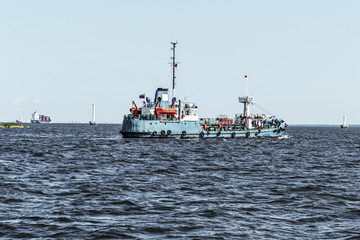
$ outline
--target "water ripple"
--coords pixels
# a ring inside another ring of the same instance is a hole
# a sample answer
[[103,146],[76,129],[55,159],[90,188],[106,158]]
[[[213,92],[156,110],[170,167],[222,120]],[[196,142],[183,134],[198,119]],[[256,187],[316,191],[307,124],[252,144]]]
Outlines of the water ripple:
[[199,140],[165,139],[123,139],[119,134],[120,125],[102,125],[94,126],[75,124],[52,124],[48,125],[33,125],[28,129],[1,129],[0,168],[0,237],[7,239],[19,238],[58,239],[295,239],[360,239],[358,228],[360,213],[359,181],[360,159],[360,128],[342,129],[338,128],[290,127],[282,139],[205,139]]

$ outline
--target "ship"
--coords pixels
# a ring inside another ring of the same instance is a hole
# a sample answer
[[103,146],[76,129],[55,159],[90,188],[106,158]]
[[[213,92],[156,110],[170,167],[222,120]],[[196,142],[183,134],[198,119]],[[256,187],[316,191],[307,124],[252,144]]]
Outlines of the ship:
[[23,123],[23,120],[20,116],[15,122],[20,124]]
[[[267,137],[276,138],[283,136],[287,126],[284,120],[279,119],[274,116],[262,114],[251,114],[250,109],[250,105],[254,103],[254,97],[248,95],[248,90],[246,95],[238,98],[239,102],[244,104],[244,111],[240,114],[235,114],[235,118],[231,119],[224,115],[220,115],[216,118],[199,118],[198,113],[198,106],[194,103],[186,101],[177,100],[175,96],[175,69],[178,63],[175,60],[175,49],[178,42],[171,42],[172,46],[172,85],[172,95],[170,99],[170,90],[167,88],[158,88],[155,92],[154,100],[146,97],[144,93],[138,97],[145,100],[139,108],[134,100],[129,114],[124,115],[121,131],[120,132],[124,138],[241,138],[253,138],[251,137],[263,138]],[[244,79],[248,80],[246,74]]]
[[31,123],[50,123],[52,120],[50,116],[41,115],[36,112],[36,109],[35,112],[32,114]]

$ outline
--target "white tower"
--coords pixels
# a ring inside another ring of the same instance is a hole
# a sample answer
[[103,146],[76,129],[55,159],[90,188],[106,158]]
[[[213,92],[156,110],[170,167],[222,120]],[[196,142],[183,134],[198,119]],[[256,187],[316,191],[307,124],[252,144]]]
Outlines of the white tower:
[[92,120],[90,121],[90,125],[97,125],[95,118],[95,101],[92,105]]
[[343,119],[343,125],[342,123],[341,128],[347,128],[348,126],[348,124],[346,122],[346,117],[344,114]]

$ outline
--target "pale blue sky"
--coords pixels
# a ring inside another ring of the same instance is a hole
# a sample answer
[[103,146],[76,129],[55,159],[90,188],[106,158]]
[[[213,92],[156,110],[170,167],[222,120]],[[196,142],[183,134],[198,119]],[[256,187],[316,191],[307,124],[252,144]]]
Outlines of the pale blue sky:
[[[350,123],[360,123],[359,103],[360,77],[359,69],[360,63],[360,1],[353,0],[281,1],[232,1],[190,0],[174,1],[164,0],[160,1],[138,0],[127,1],[113,0],[98,1],[80,0],[36,1],[0,0],[0,121],[13,121],[20,117],[29,121],[33,111],[52,116],[55,122],[88,122],[91,118],[91,103],[95,100],[97,109],[97,121],[121,123],[124,114],[128,114],[132,99],[139,102],[138,95],[144,93],[152,98],[157,87],[171,87],[171,70],[169,64],[171,55],[170,42],[178,39],[177,58],[180,63],[177,72],[178,79],[177,88],[178,96],[198,103],[200,117],[214,117],[221,113],[231,117],[242,111],[243,106],[237,102],[237,97],[246,93],[245,73],[249,76],[249,90],[258,105],[292,124],[307,123],[340,124],[344,113]],[[263,112],[259,107],[252,106],[253,113]]]

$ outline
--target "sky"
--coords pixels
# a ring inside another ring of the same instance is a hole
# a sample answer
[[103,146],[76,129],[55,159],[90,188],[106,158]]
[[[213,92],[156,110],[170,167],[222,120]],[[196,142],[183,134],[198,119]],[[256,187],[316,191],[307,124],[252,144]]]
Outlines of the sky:
[[194,102],[198,105],[200,117],[215,117],[219,114],[225,114],[231,117],[243,111],[243,105],[238,102],[238,96],[246,95],[246,82],[243,75],[248,75],[249,92],[255,99],[255,104],[250,108],[253,113],[273,114],[291,124],[342,124],[342,116],[346,115],[349,124],[360,124],[360,113],[358,105],[360,101],[360,30],[360,0],[319,0],[315,1],[261,0],[254,1],[236,0],[185,0],[179,1],[157,0],[106,0],[102,1],[86,0],[0,0],[0,122],[13,121],[19,118],[29,121],[33,112],[51,116],[54,122],[89,122],[91,118],[91,104],[96,101],[96,120],[101,123],[121,123],[124,115],[128,114],[133,100],[140,104],[139,95],[144,93],[152,98],[157,87],[171,88],[171,41],[179,41],[176,50],[176,59],[179,63],[176,72],[176,92],[178,98]]

